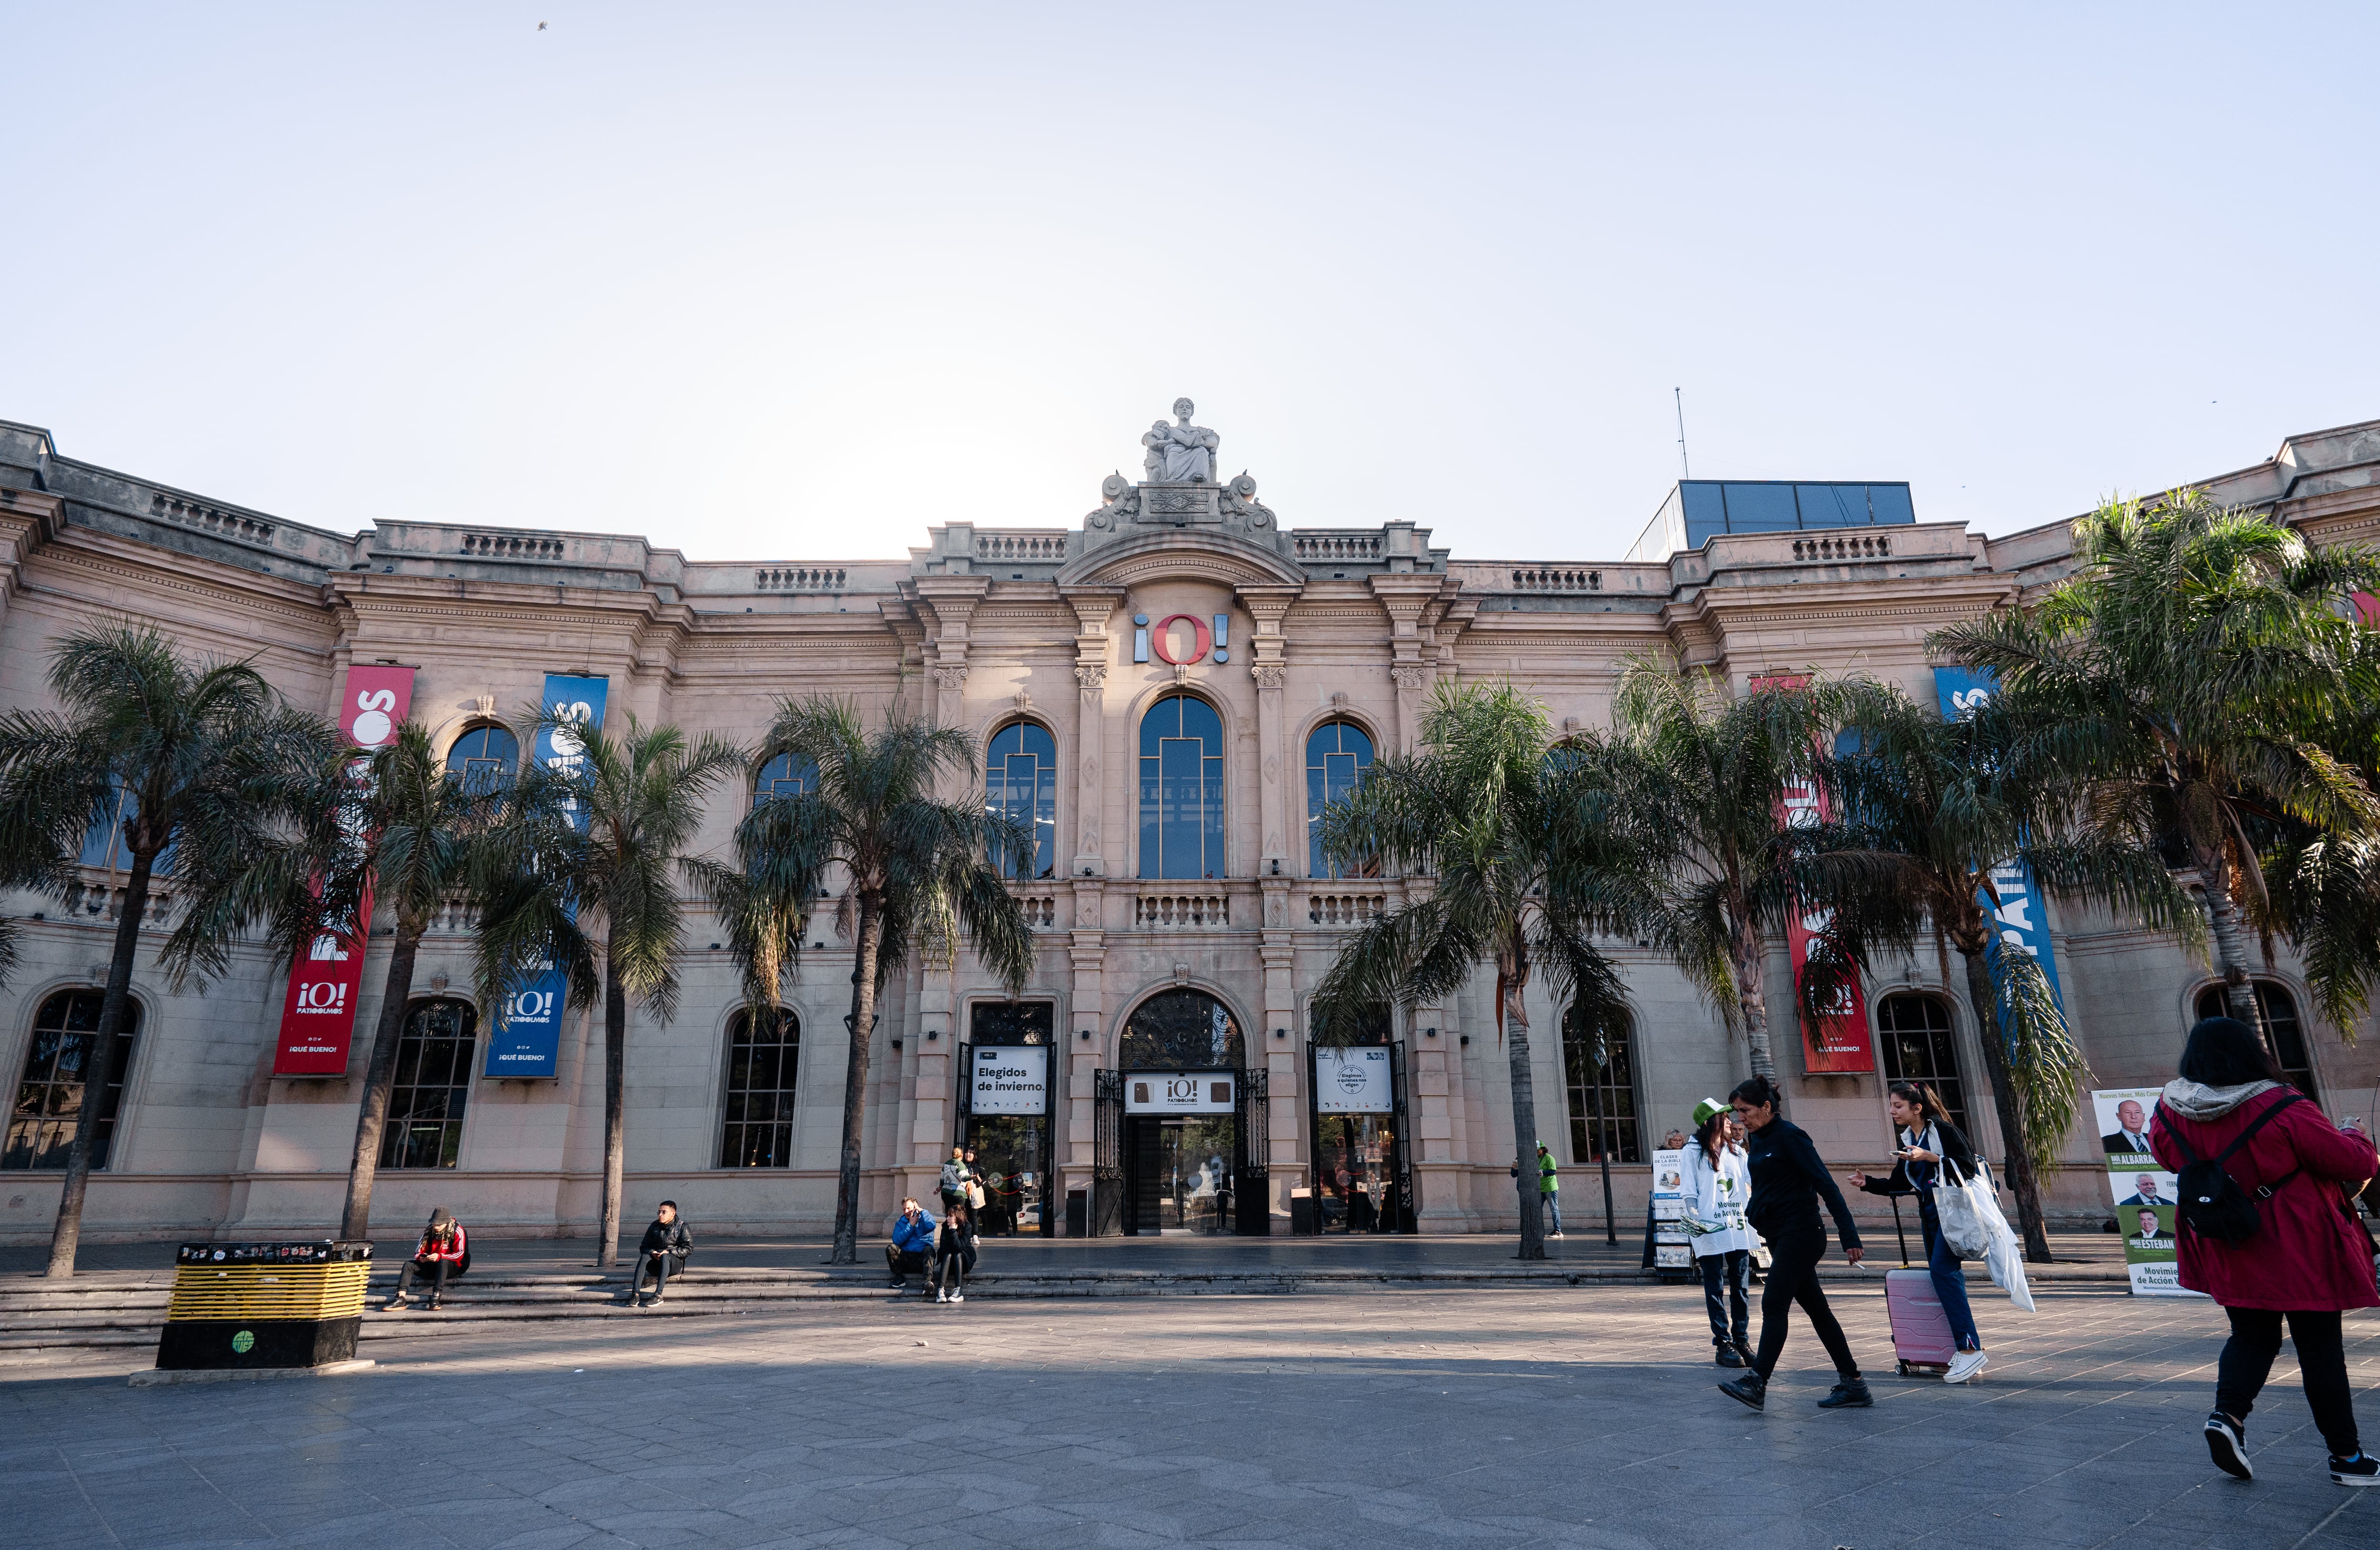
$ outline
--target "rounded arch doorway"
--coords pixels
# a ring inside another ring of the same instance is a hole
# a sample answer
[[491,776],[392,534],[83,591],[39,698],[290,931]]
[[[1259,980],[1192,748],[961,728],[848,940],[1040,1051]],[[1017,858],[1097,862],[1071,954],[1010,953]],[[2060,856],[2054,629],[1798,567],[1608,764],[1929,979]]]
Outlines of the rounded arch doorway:
[[1117,1070],[1101,1074],[1101,1173],[1113,1181],[1116,1210],[1101,1228],[1131,1235],[1213,1235],[1267,1231],[1269,1224],[1269,1199],[1265,1178],[1263,1076],[1247,1070],[1246,1043],[1237,1017],[1220,999],[1201,991],[1175,987],[1147,996],[1127,1016],[1119,1040]]

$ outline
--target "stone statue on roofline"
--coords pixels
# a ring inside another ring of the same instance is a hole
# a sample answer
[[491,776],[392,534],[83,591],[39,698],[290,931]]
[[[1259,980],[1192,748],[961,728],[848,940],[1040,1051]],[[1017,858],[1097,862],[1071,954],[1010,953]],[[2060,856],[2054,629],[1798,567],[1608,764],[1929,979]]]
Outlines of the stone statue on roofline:
[[1217,432],[1190,423],[1196,407],[1190,398],[1178,398],[1172,406],[1177,423],[1156,421],[1140,440],[1147,450],[1143,467],[1148,482],[1205,483],[1213,482],[1215,456],[1220,445]]

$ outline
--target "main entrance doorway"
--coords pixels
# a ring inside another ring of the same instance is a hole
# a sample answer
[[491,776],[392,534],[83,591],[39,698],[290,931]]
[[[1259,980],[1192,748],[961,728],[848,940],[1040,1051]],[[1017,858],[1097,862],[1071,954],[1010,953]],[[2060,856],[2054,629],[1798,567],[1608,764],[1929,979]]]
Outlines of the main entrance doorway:
[[1412,1232],[1415,1225],[1409,1144],[1405,1133],[1403,1045],[1371,1044],[1342,1048],[1312,1048],[1309,1119],[1316,1172],[1309,1207],[1293,1197],[1293,1219],[1297,1230],[1325,1234]]
[[959,1047],[959,1098],[963,1144],[969,1149],[985,1190],[985,1203],[978,1214],[978,1232],[990,1236],[1054,1235],[1056,1227],[1049,1196],[1053,1156],[1050,1110],[1055,1074],[1051,1038],[1054,1021],[1051,1003],[977,1003],[969,1011],[969,1041]]
[[1095,1233],[1209,1235],[1266,1234],[1270,1225],[1264,1075],[1246,1071],[1244,1038],[1230,1010],[1203,992],[1163,992],[1142,1003],[1128,1019],[1119,1051],[1122,1069],[1099,1072]]

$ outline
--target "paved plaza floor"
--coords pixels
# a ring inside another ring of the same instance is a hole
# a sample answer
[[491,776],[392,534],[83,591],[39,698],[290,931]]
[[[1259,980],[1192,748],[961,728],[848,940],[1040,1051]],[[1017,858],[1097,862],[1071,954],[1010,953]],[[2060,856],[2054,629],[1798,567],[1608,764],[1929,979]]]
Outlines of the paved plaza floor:
[[[337,1378],[128,1388],[125,1359],[0,1369],[0,1474],[10,1485],[0,1544],[39,1546],[298,1544],[369,1546],[892,1545],[1767,1546],[2188,1546],[2327,1550],[2380,1543],[2380,1494],[2332,1486],[2287,1353],[2250,1427],[2253,1485],[2214,1472],[2200,1437],[2223,1322],[2207,1303],[2047,1290],[2029,1318],[1987,1297],[1979,1309],[1995,1360],[1976,1386],[1893,1376],[1881,1291],[1846,1283],[1833,1294],[1878,1393],[1872,1411],[1816,1412],[1829,1374],[1806,1325],[1798,1327],[1763,1416],[1717,1394],[1697,1289],[1648,1286],[1138,1300],[811,1304],[744,1318],[567,1324],[374,1342],[380,1369]],[[2380,1434],[2380,1314],[2350,1315],[2349,1353],[2365,1426]]]

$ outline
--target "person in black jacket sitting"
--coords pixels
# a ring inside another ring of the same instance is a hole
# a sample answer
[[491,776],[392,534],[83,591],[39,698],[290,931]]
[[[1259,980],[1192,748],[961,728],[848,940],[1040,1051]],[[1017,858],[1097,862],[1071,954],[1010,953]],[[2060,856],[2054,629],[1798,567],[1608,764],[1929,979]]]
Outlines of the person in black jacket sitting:
[[[659,1306],[662,1301],[667,1280],[673,1270],[682,1270],[694,1242],[688,1227],[679,1218],[675,1202],[664,1200],[658,1208],[656,1219],[644,1231],[629,1300],[631,1306]],[[649,1300],[639,1300],[646,1276],[652,1276],[655,1288]]]
[[1779,1091],[1766,1079],[1755,1077],[1735,1087],[1730,1101],[1748,1131],[1749,1201],[1745,1218],[1769,1245],[1773,1260],[1762,1298],[1762,1331],[1750,1373],[1718,1387],[1755,1410],[1765,1408],[1765,1390],[1786,1342],[1791,1306],[1799,1301],[1836,1366],[1839,1380],[1819,1408],[1869,1407],[1874,1401],[1815,1273],[1827,1243],[1817,1204],[1823,1197],[1836,1220],[1847,1261],[1858,1263],[1864,1250],[1842,1194],[1806,1133],[1777,1115]]
[[1938,1096],[1929,1087],[1899,1081],[1889,1088],[1888,1111],[1900,1139],[1896,1166],[1888,1176],[1872,1177],[1857,1170],[1849,1175],[1851,1181],[1867,1192],[1889,1196],[1916,1194],[1920,1204],[1922,1231],[1932,1282],[1954,1338],[1956,1351],[1945,1381],[1964,1384],[1987,1363],[1969,1301],[1960,1255],[1942,1233],[1934,1193],[1940,1183],[1945,1158],[1961,1179],[1975,1178],[1979,1166],[1972,1145],[1948,1116]]

